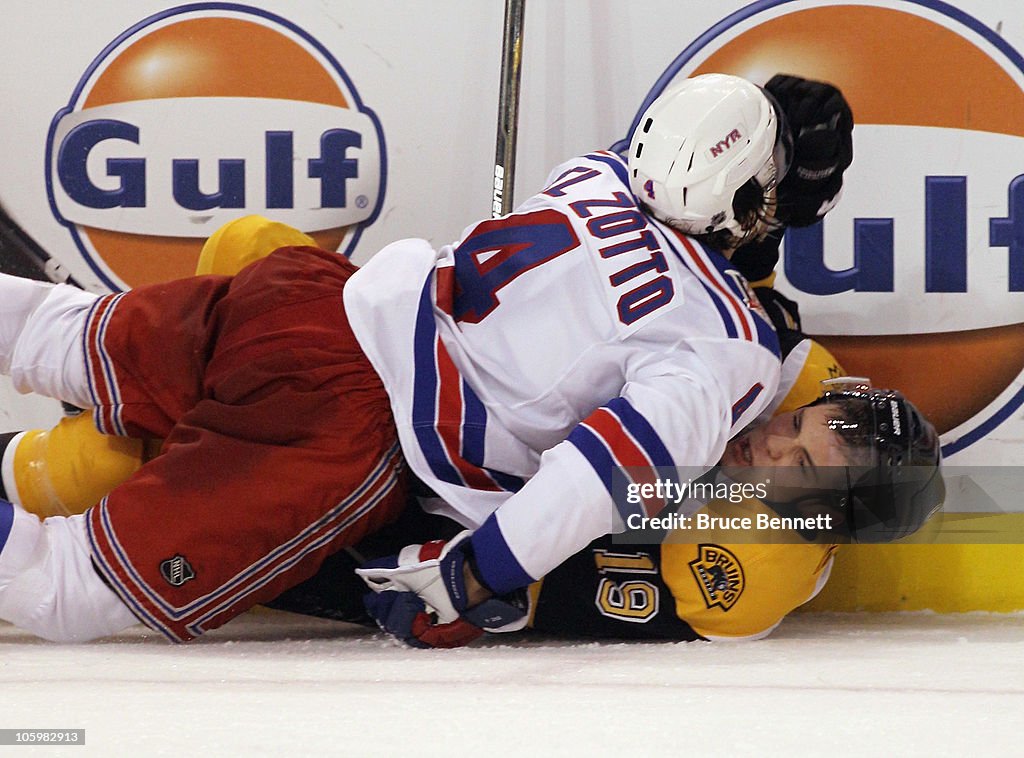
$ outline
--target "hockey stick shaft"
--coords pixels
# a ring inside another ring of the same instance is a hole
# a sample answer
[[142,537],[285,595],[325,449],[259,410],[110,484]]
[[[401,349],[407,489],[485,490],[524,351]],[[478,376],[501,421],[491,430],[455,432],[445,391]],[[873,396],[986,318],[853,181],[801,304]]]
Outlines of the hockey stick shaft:
[[81,288],[83,286],[73,278],[68,270],[41,246],[0,206],[0,271],[17,276],[43,281],[68,284]]
[[496,151],[493,175],[492,217],[498,217],[511,211],[513,206],[516,147],[518,124],[518,112],[521,72],[525,0],[506,0],[505,8],[500,87],[499,96]]

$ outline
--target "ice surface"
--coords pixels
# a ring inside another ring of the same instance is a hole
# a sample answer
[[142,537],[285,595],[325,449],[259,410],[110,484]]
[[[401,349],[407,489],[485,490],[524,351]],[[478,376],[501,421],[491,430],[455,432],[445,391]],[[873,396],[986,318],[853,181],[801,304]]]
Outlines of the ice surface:
[[0,624],[0,728],[85,728],[86,747],[8,747],[3,754],[175,756],[238,755],[386,756],[673,755],[685,756],[754,755],[1020,755],[1024,714],[1024,615],[844,614],[795,614],[768,640],[750,643],[613,644],[490,640],[465,650],[411,651],[353,626],[258,610],[184,647],[172,645],[140,627],[111,640],[77,646],[46,643]]

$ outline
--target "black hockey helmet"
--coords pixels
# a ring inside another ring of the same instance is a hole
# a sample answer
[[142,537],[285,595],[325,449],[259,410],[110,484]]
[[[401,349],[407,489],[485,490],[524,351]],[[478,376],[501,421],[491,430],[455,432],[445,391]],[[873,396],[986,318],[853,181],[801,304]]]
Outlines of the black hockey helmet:
[[848,467],[846,492],[838,494],[838,504],[845,517],[845,530],[851,541],[876,543],[891,542],[916,532],[941,506],[945,496],[945,488],[940,469],[941,456],[938,435],[933,426],[908,399],[896,390],[871,388],[868,380],[849,377],[825,381],[825,393],[808,406],[835,405],[843,410],[831,426],[851,446],[868,449],[870,456],[867,465]]

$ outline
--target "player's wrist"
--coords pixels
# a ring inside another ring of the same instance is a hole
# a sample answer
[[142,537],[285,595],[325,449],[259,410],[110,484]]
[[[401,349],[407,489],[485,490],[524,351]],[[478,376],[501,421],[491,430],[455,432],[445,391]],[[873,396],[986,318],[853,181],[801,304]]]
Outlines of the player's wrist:
[[475,562],[471,556],[467,556],[463,564],[463,578],[466,591],[467,607],[470,608],[492,597],[495,594],[490,590],[479,576],[475,568]]

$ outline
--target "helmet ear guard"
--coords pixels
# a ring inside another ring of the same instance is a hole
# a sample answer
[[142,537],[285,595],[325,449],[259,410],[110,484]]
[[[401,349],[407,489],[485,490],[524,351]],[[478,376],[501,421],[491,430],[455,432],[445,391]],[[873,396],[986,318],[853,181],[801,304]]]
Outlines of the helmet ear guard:
[[847,523],[845,528],[853,542],[870,543],[887,543],[906,537],[920,529],[941,506],[945,496],[945,486],[938,467],[911,464],[887,472],[881,466],[863,473],[850,483],[849,498],[845,511]]

